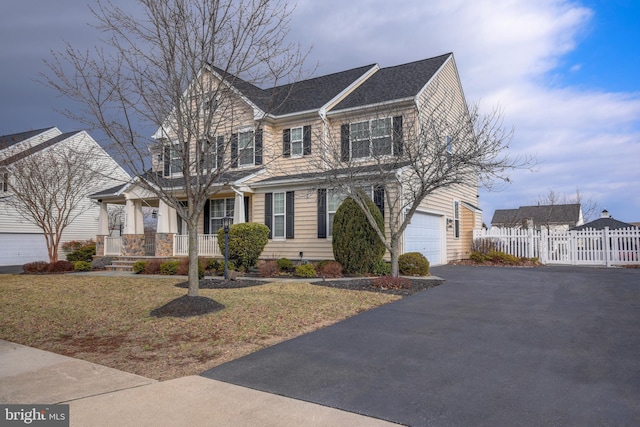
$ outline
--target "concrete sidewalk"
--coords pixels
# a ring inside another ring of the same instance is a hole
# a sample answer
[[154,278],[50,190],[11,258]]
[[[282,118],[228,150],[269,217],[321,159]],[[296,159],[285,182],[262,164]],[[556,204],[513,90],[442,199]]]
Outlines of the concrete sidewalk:
[[198,376],[192,376],[161,382],[80,360],[0,340],[0,404],[69,404],[70,426],[200,426],[290,426],[294,425],[317,426],[391,426],[395,424],[315,404],[250,389]]

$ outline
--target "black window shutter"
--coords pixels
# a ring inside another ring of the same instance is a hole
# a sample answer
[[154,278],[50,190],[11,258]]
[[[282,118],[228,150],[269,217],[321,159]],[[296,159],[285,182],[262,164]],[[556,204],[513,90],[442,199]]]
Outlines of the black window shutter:
[[295,217],[294,212],[294,199],[295,199],[293,190],[286,193],[286,221],[285,219],[286,225],[286,233],[285,237],[288,239],[294,239],[294,221]]
[[311,153],[311,127],[312,126],[308,125],[303,127],[303,155],[310,155]]
[[379,209],[382,214],[382,215],[384,219],[384,208],[385,204],[384,195],[384,187],[380,186],[376,186],[374,189],[374,203]]
[[265,224],[269,229],[269,233],[268,238],[272,240],[272,227],[273,207],[273,203],[272,201],[273,193],[265,193]]
[[211,200],[207,199],[204,206],[204,234],[210,234],[210,205],[210,201]]
[[317,194],[318,199],[317,202],[318,206],[317,213],[317,220],[318,228],[317,232],[318,238],[327,238],[327,203],[327,189],[318,189]]
[[395,155],[400,156],[403,154],[403,128],[402,124],[403,120],[402,116],[393,117],[393,150]]
[[263,161],[263,156],[262,154],[263,150],[263,130],[258,128],[255,132],[255,165],[262,165]]
[[341,157],[342,161],[348,161],[350,157],[349,148],[349,124],[343,124],[341,127]]
[[245,222],[249,222],[249,204],[250,200],[248,196],[245,196],[244,199],[244,210]]
[[286,157],[290,157],[291,153],[290,131],[290,129],[284,129],[283,132],[283,156]]
[[171,150],[170,146],[166,145],[167,146],[164,146],[163,160],[164,164],[164,176],[170,176],[171,173],[170,168],[170,156]]
[[238,166],[238,134],[236,133],[231,135],[231,167],[233,168],[237,168]]
[[222,136],[218,136],[217,138],[216,145],[217,167],[218,168],[222,168],[224,164],[224,137]]

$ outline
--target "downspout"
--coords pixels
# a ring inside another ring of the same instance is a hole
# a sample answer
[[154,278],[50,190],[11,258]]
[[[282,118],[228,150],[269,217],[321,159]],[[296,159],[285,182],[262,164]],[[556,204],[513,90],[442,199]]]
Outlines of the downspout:
[[319,115],[323,123],[323,143],[322,164],[323,170],[327,170],[328,168],[326,156],[327,138],[328,131],[328,127],[326,117],[327,113],[325,108],[321,108],[319,111]]

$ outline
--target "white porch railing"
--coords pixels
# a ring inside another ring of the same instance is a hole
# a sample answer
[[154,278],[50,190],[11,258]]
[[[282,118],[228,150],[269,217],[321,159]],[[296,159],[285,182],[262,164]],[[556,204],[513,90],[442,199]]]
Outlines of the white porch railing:
[[[198,235],[198,256],[220,256],[221,254],[217,242],[217,235]],[[188,235],[175,235],[173,248],[174,252],[174,256],[188,256]]]
[[603,230],[588,229],[577,231],[554,232],[512,229],[474,230],[474,242],[486,238],[491,239],[496,249],[518,257],[537,257],[544,264],[602,265],[611,266],[611,265],[640,264],[640,229],[634,228],[611,230],[607,228]]
[[122,254],[122,237],[110,237],[106,236],[104,240],[104,252],[106,256],[113,255],[118,256]]

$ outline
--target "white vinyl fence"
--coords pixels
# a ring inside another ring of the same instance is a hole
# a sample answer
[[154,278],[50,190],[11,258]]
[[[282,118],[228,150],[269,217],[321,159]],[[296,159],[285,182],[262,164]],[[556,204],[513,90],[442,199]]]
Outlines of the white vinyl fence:
[[540,231],[516,229],[508,229],[474,230],[474,244],[479,245],[488,240],[499,250],[518,257],[537,258],[545,264],[598,265],[610,265],[640,264],[640,228],[632,228],[613,230],[606,228],[602,230],[589,229],[578,231],[549,232],[545,230]]

